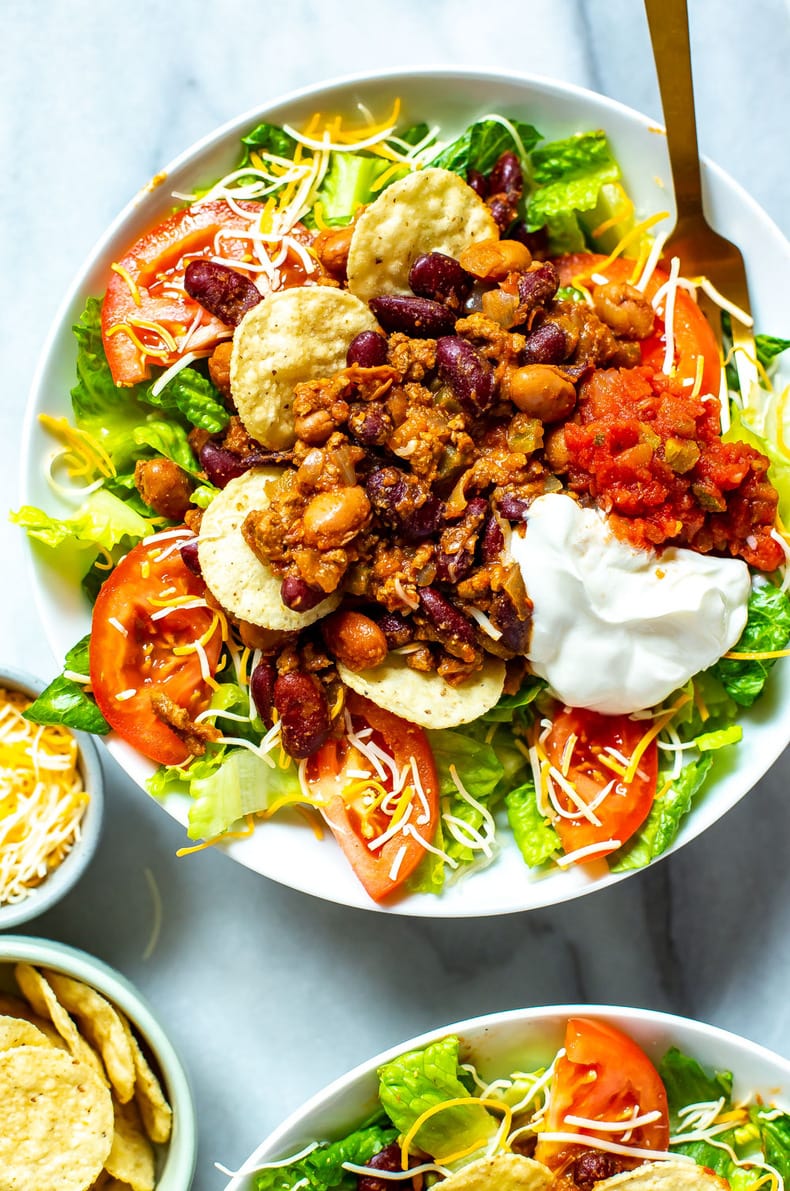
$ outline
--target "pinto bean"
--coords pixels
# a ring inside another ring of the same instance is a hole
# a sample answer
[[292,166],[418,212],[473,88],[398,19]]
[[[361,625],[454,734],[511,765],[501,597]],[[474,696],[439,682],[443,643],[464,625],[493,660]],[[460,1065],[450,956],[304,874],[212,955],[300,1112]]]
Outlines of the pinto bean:
[[184,287],[188,295],[227,325],[237,326],[247,312],[263,300],[262,294],[253,283],[236,270],[209,260],[199,259],[190,262],[185,270]]
[[321,630],[325,644],[332,655],[351,670],[357,672],[378,666],[385,660],[388,652],[387,638],[379,625],[369,617],[359,612],[345,609],[332,614],[321,622]]
[[525,270],[531,265],[531,255],[528,249],[518,241],[506,239],[500,240],[489,239],[476,242],[467,247],[460,255],[459,262],[464,269],[475,277],[487,280],[503,280],[510,272]]
[[655,314],[652,306],[645,296],[632,285],[625,283],[609,283],[594,289],[593,300],[596,312],[601,320],[609,326],[620,338],[631,341],[638,341],[647,338],[653,331]]
[[159,515],[172,521],[182,521],[191,503],[192,483],[186,473],[172,460],[165,458],[157,458],[148,460],[137,460],[134,471],[134,483],[144,502]]
[[320,232],[315,241],[313,247],[318,258],[327,272],[337,279],[343,280],[346,275],[350,243],[354,228],[352,223],[344,227]]
[[315,753],[327,739],[331,731],[329,707],[323,686],[313,675],[299,670],[293,670],[276,678],[273,689],[273,700],[281,725],[283,745],[287,753],[296,759],[303,759]]
[[370,502],[364,490],[357,485],[319,493],[310,500],[303,514],[303,530],[305,543],[320,550],[336,549],[348,543],[361,529],[370,513]]
[[569,415],[576,405],[577,395],[574,385],[556,367],[540,364],[532,364],[507,371],[502,379],[501,392],[520,410],[545,423],[549,423],[561,420]]
[[441,303],[426,298],[395,295],[381,295],[370,300],[369,307],[383,328],[389,333],[400,332],[410,337],[423,338],[435,338],[453,333],[455,323],[455,316],[449,308]]

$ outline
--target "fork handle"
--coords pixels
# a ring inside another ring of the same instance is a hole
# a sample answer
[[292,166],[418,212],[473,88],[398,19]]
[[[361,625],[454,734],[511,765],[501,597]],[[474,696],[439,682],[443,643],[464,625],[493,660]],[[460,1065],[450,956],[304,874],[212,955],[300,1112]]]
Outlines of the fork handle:
[[692,77],[687,0],[644,0],[648,20],[666,127],[679,224],[687,216],[702,211],[702,194]]

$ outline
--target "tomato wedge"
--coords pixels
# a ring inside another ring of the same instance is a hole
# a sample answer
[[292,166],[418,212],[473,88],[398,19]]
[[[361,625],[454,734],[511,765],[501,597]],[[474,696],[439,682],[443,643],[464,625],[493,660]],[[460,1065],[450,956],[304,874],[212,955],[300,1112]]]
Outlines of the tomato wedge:
[[222,231],[221,256],[242,261],[249,255],[250,240],[226,234],[230,231],[248,232],[262,209],[259,203],[238,202],[242,215],[222,199],[177,211],[137,240],[114,266],[102,305],[102,338],[115,385],[130,386],[150,378],[152,362],[166,367],[176,361],[183,352],[170,350],[173,340],[182,339],[197,320],[189,339],[189,350],[207,349],[229,333],[229,328],[186,294],[182,284],[188,261],[216,253],[215,237]]
[[[622,715],[606,715],[583,709],[565,708],[555,718],[545,744],[546,754],[553,767],[565,776],[580,797],[589,805],[610,785],[610,789],[593,811],[598,825],[583,815],[573,818],[558,817],[554,825],[560,836],[566,854],[611,840],[619,841],[615,847],[627,841],[644,822],[652,806],[656,791],[658,764],[658,752],[655,739],[650,741],[640,759],[634,778],[626,784],[622,779],[623,758],[628,761],[647,730],[645,722]],[[563,811],[572,812],[576,807],[569,794],[559,782],[554,782],[555,791]],[[610,847],[596,851],[595,857],[604,856],[616,848]]]
[[[211,631],[216,614],[202,602],[205,590],[202,580],[186,568],[172,535],[138,544],[119,563],[99,592],[93,611],[90,647],[90,676],[93,693],[102,714],[119,735],[150,759],[166,765],[181,764],[191,753],[181,737],[155,714],[150,697],[157,692],[166,695],[192,718],[207,706],[212,691],[204,679],[198,650],[188,648],[201,638],[210,671],[215,671],[223,641],[219,624]],[[187,646],[187,652],[175,652]]]
[[[567,1024],[564,1045],[565,1055],[557,1060],[551,1085],[549,1105],[545,1120],[545,1133],[579,1134],[578,1146],[585,1149],[584,1138],[596,1135],[594,1129],[566,1121],[569,1115],[591,1121],[624,1121],[631,1117],[658,1114],[654,1120],[634,1127],[626,1143],[622,1135],[608,1130],[598,1132],[599,1137],[642,1149],[666,1151],[669,1140],[669,1124],[666,1089],[652,1062],[636,1043],[619,1029],[605,1022],[586,1018],[570,1018]],[[539,1133],[535,1158],[554,1169],[564,1166],[579,1154],[574,1142],[543,1141]],[[619,1157],[621,1166],[636,1165],[642,1160]]]
[[[709,323],[697,304],[685,290],[677,289],[675,297],[675,311],[673,323],[675,346],[675,369],[679,379],[694,382],[697,376],[697,360],[701,355],[704,361],[701,392],[718,394],[721,375],[721,361],[715,337]],[[596,284],[589,279],[589,273],[598,273],[611,282],[624,283],[630,281],[636,264],[635,260],[619,257],[604,266],[608,258],[600,254],[590,253],[576,253],[557,258],[554,262],[559,271],[562,284],[570,284],[573,278],[585,274],[584,284],[594,292]],[[666,342],[664,322],[657,316],[654,334],[640,343],[643,363],[658,371],[662,371]],[[645,293],[650,300],[668,279],[668,274],[657,267],[646,286]]]
[[[439,785],[434,760],[426,734],[422,729],[381,708],[353,692],[349,692],[346,705],[356,733],[369,727],[373,731],[370,739],[392,757],[400,774],[414,762],[422,792],[418,791],[410,773],[401,800],[393,795],[391,799],[396,805],[389,814],[383,809],[378,798],[371,806],[369,799],[372,786],[351,774],[370,768],[370,764],[346,738],[329,741],[307,761],[306,775],[309,784],[327,804],[322,813],[360,882],[375,901],[381,901],[399,889],[415,870],[426,853],[418,835],[430,843],[436,831],[439,811]],[[396,817],[407,817],[407,823],[416,833],[396,831],[378,847],[369,846],[391,828]],[[393,788],[393,774],[380,783],[389,794]]]

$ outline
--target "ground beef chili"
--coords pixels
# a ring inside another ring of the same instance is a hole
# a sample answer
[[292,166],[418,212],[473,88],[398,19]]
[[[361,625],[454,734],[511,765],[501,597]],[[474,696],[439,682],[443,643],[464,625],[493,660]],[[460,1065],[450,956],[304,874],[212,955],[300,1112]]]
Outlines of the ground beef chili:
[[[294,399],[296,442],[288,452],[264,452],[232,417],[225,433],[199,443],[201,463],[217,485],[262,462],[283,465],[281,477],[268,489],[269,507],[248,514],[242,529],[251,550],[281,577],[284,604],[303,611],[342,588],[345,598],[331,622],[293,635],[274,635],[261,664],[269,675],[309,674],[335,716],[343,701],[335,661],[360,669],[381,661],[387,648],[399,650],[415,671],[436,671],[452,684],[465,680],[490,653],[507,660],[506,692],[516,691],[528,666],[531,605],[518,568],[507,560],[506,537],[539,495],[564,490],[605,510],[615,533],[636,547],[660,549],[671,544],[740,557],[758,569],[773,571],[784,558],[772,534],[778,497],[766,477],[768,460],[748,445],[720,441],[718,401],[695,398],[681,383],[642,365],[641,343],[656,334],[654,310],[645,296],[625,282],[598,287],[593,303],[565,287],[541,243],[535,260],[515,214],[519,186],[508,161],[495,166],[496,186],[480,182],[498,212],[506,239],[470,246],[457,261],[438,252],[419,257],[409,274],[414,296],[382,295],[370,303],[384,332],[364,331],[349,347],[346,367],[334,375],[296,385]],[[227,346],[222,344],[214,368],[219,377],[227,370]]]

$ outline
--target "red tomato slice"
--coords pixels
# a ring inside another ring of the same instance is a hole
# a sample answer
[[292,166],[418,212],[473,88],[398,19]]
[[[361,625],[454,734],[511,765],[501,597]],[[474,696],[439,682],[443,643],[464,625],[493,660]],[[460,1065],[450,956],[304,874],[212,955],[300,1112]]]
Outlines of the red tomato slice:
[[[601,824],[596,825],[583,816],[571,819],[558,817],[554,824],[566,853],[613,839],[623,843],[630,838],[646,819],[655,798],[658,766],[658,752],[655,739],[650,742],[641,757],[635,778],[626,785],[619,776],[601,757],[608,758],[622,770],[623,765],[608,749],[629,760],[647,729],[646,723],[621,715],[603,715],[590,710],[565,708],[555,719],[545,743],[546,754],[552,765],[565,775],[582,799],[589,805],[614,778],[615,784],[593,812]],[[555,782],[557,797],[564,810],[572,811],[575,805],[559,783]],[[576,739],[569,757],[565,756],[572,734]],[[595,854],[602,857],[615,849],[609,848]]]
[[[626,1144],[637,1148],[660,1151],[668,1149],[669,1123],[666,1091],[658,1073],[648,1057],[634,1041],[616,1027],[600,1021],[584,1018],[571,1018],[567,1024],[564,1045],[566,1055],[557,1061],[551,1086],[549,1106],[545,1120],[545,1132],[579,1134],[579,1147],[585,1148],[584,1137],[594,1135],[593,1130],[568,1123],[565,1118],[570,1115],[593,1121],[620,1121],[637,1114],[641,1116],[657,1111],[661,1115],[650,1123],[636,1126]],[[535,1158],[555,1169],[562,1167],[579,1154],[574,1143],[542,1141],[539,1133]],[[622,1135],[605,1132],[598,1135],[613,1141],[622,1141]],[[640,1160],[619,1158],[623,1165],[637,1165]]]
[[[377,806],[372,808],[364,803],[364,783],[349,776],[347,771],[369,768],[368,761],[345,738],[328,742],[307,762],[307,779],[319,797],[329,799],[323,815],[360,881],[374,901],[381,901],[400,888],[427,854],[419,840],[408,834],[397,833],[373,851],[368,845],[392,825],[392,818]],[[368,726],[373,729],[373,738],[393,759],[400,772],[414,760],[425,800],[421,799],[412,785],[410,822],[421,836],[430,843],[435,833],[439,815],[439,784],[433,757],[425,731],[352,692],[348,692],[347,705],[356,732]],[[389,791],[393,787],[389,777],[384,784]],[[351,787],[351,795],[338,792]]]
[[[173,649],[189,645],[209,631],[214,615],[208,606],[176,608],[154,621],[153,615],[172,599],[200,600],[206,591],[202,580],[186,568],[171,538],[137,545],[124,557],[101,588],[93,610],[90,649],[90,679],[96,702],[111,727],[125,740],[150,759],[165,765],[181,764],[190,754],[182,738],[154,714],[150,696],[163,692],[193,717],[207,706],[211,692],[202,674],[199,656],[195,649],[179,655]],[[220,625],[203,646],[212,674],[216,668],[222,644]]]
[[[697,373],[697,357],[703,356],[702,392],[718,394],[721,374],[721,361],[716,340],[710,325],[699,307],[685,290],[677,289],[675,299],[674,333],[675,345],[675,364],[677,375],[681,380],[695,381]],[[570,284],[573,278],[580,274],[599,273],[612,282],[629,282],[637,262],[631,259],[619,257],[601,269],[607,258],[601,254],[587,253],[575,253],[557,258],[554,262],[559,271],[562,284]],[[643,363],[661,372],[666,343],[664,322],[657,316],[655,333],[641,344]],[[646,296],[651,299],[668,278],[668,274],[660,269],[656,269],[646,287]],[[587,279],[583,283],[594,292],[596,284]]]
[[[188,261],[214,254],[216,234],[222,229],[249,230],[255,217],[261,210],[260,203],[242,202],[237,205],[250,215],[245,219],[221,199],[178,211],[138,239],[116,264],[122,272],[112,271],[102,306],[102,334],[104,347],[115,384],[128,387],[150,377],[152,361],[163,366],[171,365],[182,353],[170,351],[159,333],[141,325],[146,322],[158,324],[176,339],[186,333],[195,319],[199,319],[196,331],[190,336],[189,350],[211,347],[223,334],[227,337],[229,328],[188,296],[182,285]],[[221,246],[222,256],[242,261],[249,251],[250,241],[223,236]],[[125,329],[128,325],[134,334],[152,354],[143,354]]]

